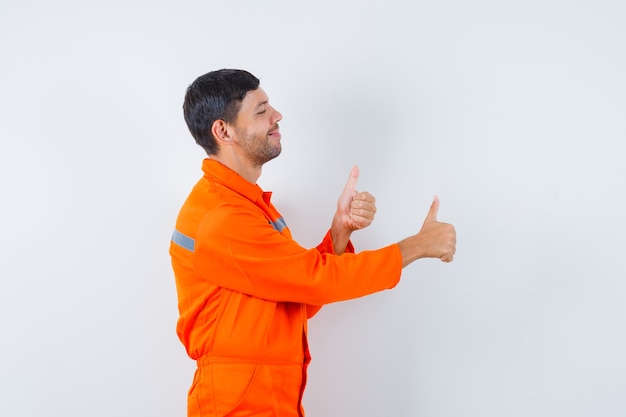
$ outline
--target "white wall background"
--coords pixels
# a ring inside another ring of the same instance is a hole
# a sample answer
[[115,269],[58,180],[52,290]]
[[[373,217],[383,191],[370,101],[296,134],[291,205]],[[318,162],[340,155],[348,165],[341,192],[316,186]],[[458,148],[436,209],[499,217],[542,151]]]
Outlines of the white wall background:
[[176,295],[167,249],[177,211],[199,174],[203,154],[186,130],[181,109],[185,88],[200,74],[223,67],[246,68],[259,76],[275,107],[283,113],[283,155],[266,166],[260,185],[275,192],[274,198],[298,241],[313,247],[325,232],[352,163],[361,166],[360,187],[377,196],[379,211],[374,225],[353,239],[360,250],[386,245],[417,231],[435,193],[441,197],[440,219],[456,224],[459,248],[453,264],[427,260],[409,266],[396,290],[326,307],[309,325],[313,358],[306,400],[308,416],[626,416],[626,242],[626,167],[626,5],[617,1],[371,1],[261,2],[158,1],[58,2],[3,0],[0,4],[0,184],[2,191],[0,257],[0,416],[182,416],[194,366],[175,337]]

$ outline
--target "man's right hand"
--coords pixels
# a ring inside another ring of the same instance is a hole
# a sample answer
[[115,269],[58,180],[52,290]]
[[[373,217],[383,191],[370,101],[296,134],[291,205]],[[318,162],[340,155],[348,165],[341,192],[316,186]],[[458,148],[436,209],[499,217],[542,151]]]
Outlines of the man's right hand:
[[422,258],[438,258],[445,262],[452,262],[456,249],[456,233],[454,227],[450,224],[442,223],[437,220],[437,214],[439,207],[439,198],[435,196],[432,204],[421,228],[417,234],[403,240],[398,243],[402,254],[402,263],[404,267],[416,260]]

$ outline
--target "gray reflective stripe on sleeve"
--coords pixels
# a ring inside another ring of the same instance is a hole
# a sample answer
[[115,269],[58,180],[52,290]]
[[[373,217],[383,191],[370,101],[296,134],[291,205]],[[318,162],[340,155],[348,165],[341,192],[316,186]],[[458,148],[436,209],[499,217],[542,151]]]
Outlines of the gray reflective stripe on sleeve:
[[287,227],[286,223],[283,217],[281,217],[274,222],[270,221],[270,224],[272,224],[273,228],[280,232],[286,227]]
[[194,252],[195,243],[194,239],[191,238],[183,234],[176,230],[173,233],[171,241],[189,251]]

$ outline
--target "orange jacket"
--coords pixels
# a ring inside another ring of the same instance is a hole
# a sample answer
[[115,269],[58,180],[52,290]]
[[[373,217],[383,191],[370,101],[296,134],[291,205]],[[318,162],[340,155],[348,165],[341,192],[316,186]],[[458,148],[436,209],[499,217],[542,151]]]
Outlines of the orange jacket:
[[284,220],[270,202],[270,194],[215,160],[205,159],[203,163],[204,175],[195,186],[180,211],[170,249],[176,281],[180,316],[177,326],[177,333],[189,356],[199,363],[189,395],[188,416],[234,416],[253,411],[259,416],[303,416],[301,402],[309,357],[306,339],[306,321],[324,304],[358,297],[394,287],[400,279],[401,255],[397,245],[354,254],[352,246],[341,256],[334,255],[330,232],[316,249],[305,249],[293,240]]

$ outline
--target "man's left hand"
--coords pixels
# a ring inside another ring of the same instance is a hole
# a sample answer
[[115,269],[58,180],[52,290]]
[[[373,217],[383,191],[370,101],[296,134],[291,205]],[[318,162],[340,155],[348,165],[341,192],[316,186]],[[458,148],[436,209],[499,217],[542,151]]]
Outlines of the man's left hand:
[[375,199],[373,195],[367,192],[357,192],[356,187],[359,176],[359,168],[355,165],[351,170],[348,181],[337,203],[337,214],[340,221],[341,227],[348,231],[352,231],[362,229],[370,225],[374,218],[376,212]]

